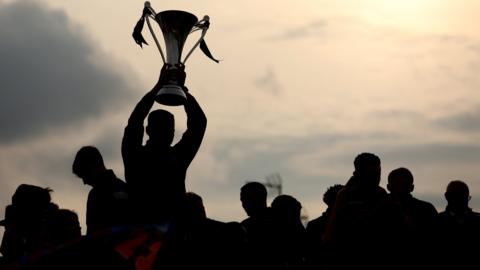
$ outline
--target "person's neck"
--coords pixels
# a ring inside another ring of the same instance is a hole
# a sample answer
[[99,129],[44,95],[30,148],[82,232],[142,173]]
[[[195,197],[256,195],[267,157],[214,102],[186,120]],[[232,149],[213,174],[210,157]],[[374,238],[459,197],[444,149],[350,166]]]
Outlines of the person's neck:
[[264,208],[260,208],[251,213],[250,217],[260,217],[265,216],[268,212],[268,208],[266,205]]
[[95,176],[96,181],[95,182],[96,184],[91,186],[95,187],[100,188],[108,185],[110,182],[111,176],[110,178],[109,174],[113,175],[114,178],[115,176],[113,170],[105,168],[98,170]]
[[446,210],[456,215],[462,215],[467,213],[471,211],[471,208],[468,207],[468,205],[457,206],[447,205]]
[[391,193],[391,196],[395,199],[401,201],[407,200],[413,197],[412,196],[410,193],[402,193],[398,194],[394,193]]

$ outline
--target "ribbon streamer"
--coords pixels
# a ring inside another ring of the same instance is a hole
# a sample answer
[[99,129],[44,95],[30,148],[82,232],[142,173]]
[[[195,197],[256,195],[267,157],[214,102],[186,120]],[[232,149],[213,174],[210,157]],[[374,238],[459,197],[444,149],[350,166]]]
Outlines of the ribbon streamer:
[[148,45],[148,44],[145,40],[142,34],[142,32],[145,21],[146,16],[151,15],[151,12],[149,8],[145,7],[143,10],[143,11],[142,15],[140,19],[136,24],[133,31],[132,36],[137,44],[141,47],[143,48],[142,45],[144,44]]
[[202,39],[200,43],[200,48],[204,54],[212,60],[216,62],[217,63],[219,63],[219,60],[215,59],[212,55],[204,39]]

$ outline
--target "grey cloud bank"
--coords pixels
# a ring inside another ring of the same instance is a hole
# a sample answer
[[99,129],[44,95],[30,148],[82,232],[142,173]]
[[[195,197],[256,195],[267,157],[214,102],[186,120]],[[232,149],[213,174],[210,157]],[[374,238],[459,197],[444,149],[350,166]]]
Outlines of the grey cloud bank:
[[[124,114],[125,108],[137,97],[133,85],[137,83],[135,75],[130,72],[127,67],[101,50],[98,46],[81,27],[76,25],[63,11],[50,9],[41,1],[17,1],[6,4],[0,1],[0,127],[0,178],[2,182],[0,201],[3,206],[8,204],[15,188],[22,183],[27,183],[50,187],[54,189],[53,197],[60,206],[76,210],[83,221],[87,188],[71,174],[71,165],[75,152],[83,145],[98,145],[105,153],[104,157],[110,166],[114,166],[118,173],[122,174],[117,162],[123,128],[122,123],[112,115]],[[0,213],[2,217],[4,210],[2,206]],[[119,134],[112,136],[113,131]]]
[[34,1],[22,1],[0,5],[0,79],[0,124],[2,128],[0,135],[0,143],[7,143],[36,136],[50,129],[69,125],[112,109],[124,103],[133,93],[131,84],[120,75],[118,71],[110,67],[108,58],[96,49],[95,45],[81,29],[75,26],[63,12],[51,10]]

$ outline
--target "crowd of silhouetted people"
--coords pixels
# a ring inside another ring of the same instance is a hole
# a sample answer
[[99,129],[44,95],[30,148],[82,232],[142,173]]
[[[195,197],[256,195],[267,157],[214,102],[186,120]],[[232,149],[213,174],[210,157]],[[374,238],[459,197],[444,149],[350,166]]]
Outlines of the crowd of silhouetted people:
[[[78,150],[73,160],[72,172],[91,187],[86,204],[86,234],[82,235],[76,211],[62,208],[52,201],[49,188],[26,184],[19,185],[5,209],[5,219],[0,222],[5,229],[0,248],[1,256],[0,269],[132,269],[139,270],[162,269],[319,269],[323,270],[350,269],[475,269],[477,246],[480,242],[480,216],[469,207],[470,194],[468,185],[464,181],[456,180],[450,182],[445,190],[446,208],[439,213],[431,203],[413,197],[414,177],[407,168],[398,168],[388,174],[387,191],[380,186],[381,162],[379,157],[371,153],[362,153],[354,158],[354,171],[348,181],[331,186],[324,193],[323,200],[328,207],[322,215],[304,225],[301,219],[302,202],[290,195],[278,195],[268,207],[266,185],[256,181],[247,182],[239,192],[242,206],[248,216],[244,221],[221,222],[208,217],[201,196],[192,192],[187,192],[185,182],[188,168],[200,147],[206,130],[207,118],[196,100],[184,86],[186,100],[184,106],[187,117],[187,129],[177,144],[173,145],[175,123],[173,115],[165,110],[151,110],[159,88],[164,84],[168,67],[163,67],[159,83],[139,101],[131,114],[124,132],[121,148],[125,174],[125,181],[117,177],[113,170],[107,168],[98,149],[93,146],[85,146]],[[177,75],[184,81],[184,72]],[[144,133],[149,136],[144,144]]]
[[5,218],[0,223],[6,229],[0,246],[2,269],[188,269],[414,269],[471,269],[478,261],[475,256],[480,238],[480,216],[469,207],[470,195],[468,185],[460,180],[451,181],[446,187],[445,196],[447,207],[439,213],[432,204],[412,196],[414,177],[407,168],[397,168],[388,174],[387,191],[380,186],[380,159],[372,153],[362,153],[355,158],[353,174],[346,183],[332,185],[323,193],[323,200],[327,207],[320,217],[312,220],[305,227],[301,219],[301,203],[291,195],[279,195],[267,206],[267,189],[263,183],[255,181],[248,182],[240,189],[240,200],[248,218],[240,222],[222,222],[207,217],[202,198],[193,192],[185,192],[174,213],[170,218],[161,217],[156,221],[138,218],[147,212],[137,213],[139,205],[132,203],[128,184],[116,177],[112,170],[106,169],[100,152],[93,145],[79,149],[73,165],[73,172],[93,187],[88,195],[86,235],[82,235],[76,211],[61,208],[50,199],[51,189],[28,184],[19,185],[5,209]]

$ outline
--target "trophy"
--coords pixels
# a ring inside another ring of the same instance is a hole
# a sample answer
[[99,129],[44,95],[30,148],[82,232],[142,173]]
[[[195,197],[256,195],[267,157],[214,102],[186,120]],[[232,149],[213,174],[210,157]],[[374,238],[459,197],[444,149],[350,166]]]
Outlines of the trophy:
[[[162,80],[160,88],[155,98],[155,101],[164,105],[174,106],[183,105],[186,99],[185,93],[183,89],[185,78],[184,70],[186,61],[195,49],[199,46],[206,56],[218,63],[219,61],[214,58],[210,52],[204,39],[210,24],[209,20],[209,16],[205,15],[200,22],[195,15],[184,11],[176,10],[168,10],[156,13],[151,6],[150,2],[145,2],[142,15],[135,27],[132,35],[138,45],[147,44],[141,33],[145,20],[159,51],[163,61],[163,65],[159,80]],[[200,38],[190,50],[182,62],[182,51],[188,35],[198,30],[202,31]],[[163,34],[166,50],[166,58],[150,23],[150,17],[158,23]]]

